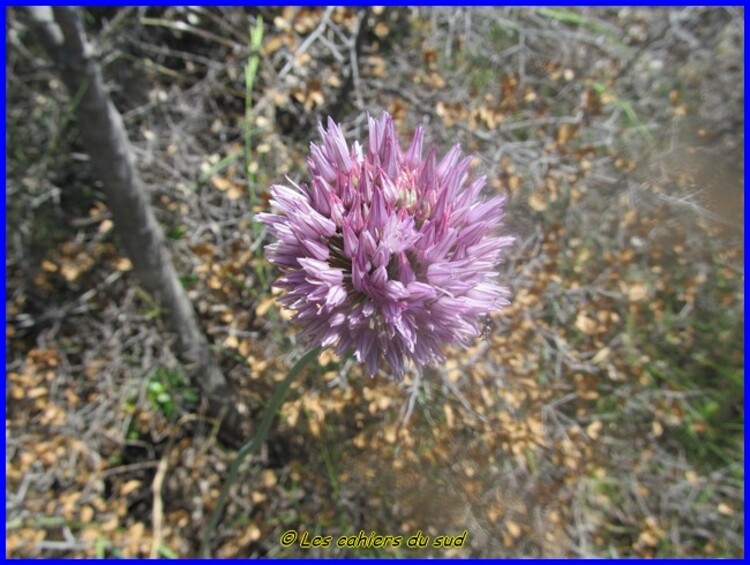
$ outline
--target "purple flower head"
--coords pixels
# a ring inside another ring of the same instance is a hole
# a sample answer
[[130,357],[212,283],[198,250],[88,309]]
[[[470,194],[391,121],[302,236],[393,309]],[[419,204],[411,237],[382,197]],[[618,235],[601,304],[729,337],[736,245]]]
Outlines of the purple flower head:
[[267,246],[267,258],[283,272],[276,285],[287,290],[280,301],[295,313],[294,318],[314,345],[335,346],[339,355],[351,350],[373,377],[384,357],[400,379],[408,359],[418,368],[443,361],[442,344],[461,344],[480,335],[478,318],[507,304],[507,290],[495,282],[502,251],[514,238],[494,235],[502,219],[504,199],[499,196],[486,201],[479,197],[487,178],[469,179],[470,157],[464,157],[457,144],[438,162],[433,148],[423,159],[423,129],[418,127],[406,152],[400,147],[391,116],[385,112],[379,121],[368,117],[369,141],[365,151],[356,141],[350,149],[338,125],[329,117],[327,130],[319,126],[322,144],[312,143],[308,162],[310,183],[271,186],[273,213],[258,215],[278,241]]

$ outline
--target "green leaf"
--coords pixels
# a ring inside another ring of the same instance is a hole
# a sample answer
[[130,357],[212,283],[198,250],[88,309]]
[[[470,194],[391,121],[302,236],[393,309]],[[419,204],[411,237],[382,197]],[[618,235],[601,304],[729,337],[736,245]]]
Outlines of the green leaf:
[[164,545],[159,544],[158,549],[158,553],[164,557],[170,559],[177,559],[178,557],[171,549]]

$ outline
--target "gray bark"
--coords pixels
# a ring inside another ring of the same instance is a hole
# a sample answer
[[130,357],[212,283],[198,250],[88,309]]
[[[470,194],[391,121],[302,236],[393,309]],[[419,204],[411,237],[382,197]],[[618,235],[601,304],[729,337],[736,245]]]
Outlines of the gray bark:
[[29,11],[36,26],[40,40],[57,67],[71,97],[86,89],[75,112],[85,147],[96,175],[103,185],[108,207],[113,217],[116,235],[134,266],[135,272],[143,286],[163,308],[166,325],[176,338],[176,354],[190,375],[191,382],[201,390],[211,416],[221,418],[220,433],[223,439],[235,444],[241,441],[241,418],[235,406],[229,385],[213,359],[206,339],[193,308],[178,278],[161,229],[155,218],[134,162],[134,158],[122,118],[105,89],[101,71],[86,40],[79,12],[70,8],[31,7]]

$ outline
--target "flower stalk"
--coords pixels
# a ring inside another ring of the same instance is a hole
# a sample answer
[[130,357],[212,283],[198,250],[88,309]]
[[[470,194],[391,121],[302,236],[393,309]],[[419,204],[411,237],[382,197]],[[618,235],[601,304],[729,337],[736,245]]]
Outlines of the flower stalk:
[[315,347],[302,356],[289,372],[284,380],[278,386],[264,412],[256,435],[238,451],[237,455],[230,468],[208,525],[203,534],[201,552],[201,557],[210,557],[212,537],[215,533],[225,506],[229,490],[236,480],[240,466],[247,457],[259,448],[267,438],[274,417],[280,408],[286,394],[292,383],[302,370],[309,362],[317,357],[320,351],[320,347]]

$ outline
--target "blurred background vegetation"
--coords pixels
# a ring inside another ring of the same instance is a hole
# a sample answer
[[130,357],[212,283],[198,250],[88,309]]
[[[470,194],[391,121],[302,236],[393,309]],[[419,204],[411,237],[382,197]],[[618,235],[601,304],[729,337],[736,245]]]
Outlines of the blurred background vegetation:
[[[329,114],[342,123],[348,140],[366,139],[366,112],[390,111],[405,139],[420,122],[441,152],[457,141],[477,157],[475,172],[489,175],[488,192],[508,195],[507,230],[519,237],[501,271],[512,292],[513,306],[487,320],[485,336],[466,349],[449,350],[447,364],[396,384],[385,373],[370,381],[353,361],[325,353],[290,392],[267,445],[244,466],[213,545],[218,556],[707,556],[738,557],[744,554],[744,168],[744,10],[740,8],[607,9],[177,8],[87,8],[81,13],[114,102],[124,118],[138,166],[189,296],[249,423],[257,422],[266,400],[304,349],[269,283],[276,274],[263,258],[264,233],[252,221],[254,213],[268,208],[268,185],[305,179],[305,157],[319,121]],[[234,452],[217,439],[215,426],[171,350],[158,305],[141,289],[113,235],[111,214],[81,146],[75,106],[37,42],[22,9],[6,12],[7,70],[6,554],[17,557],[193,556]],[[468,531],[465,548],[413,550],[281,547],[279,536],[288,529],[336,537],[356,533],[453,535]]]

